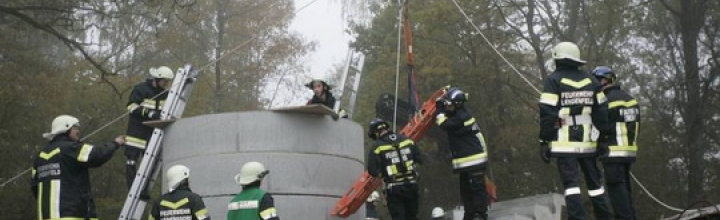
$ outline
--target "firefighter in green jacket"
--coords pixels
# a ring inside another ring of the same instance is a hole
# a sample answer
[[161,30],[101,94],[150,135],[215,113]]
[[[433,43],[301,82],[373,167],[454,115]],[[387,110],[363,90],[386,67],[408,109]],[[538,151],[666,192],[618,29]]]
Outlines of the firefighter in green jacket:
[[242,186],[242,191],[235,196],[228,206],[227,220],[279,220],[274,204],[272,196],[268,193],[260,189],[260,186],[264,177],[269,174],[269,170],[265,169],[264,165],[258,162],[247,162],[241,169],[240,173],[235,176],[236,183]]

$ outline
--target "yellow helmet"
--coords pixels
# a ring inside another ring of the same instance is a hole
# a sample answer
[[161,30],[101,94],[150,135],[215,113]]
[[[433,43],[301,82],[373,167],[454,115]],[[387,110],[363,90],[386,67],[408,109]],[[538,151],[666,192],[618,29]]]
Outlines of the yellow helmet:
[[582,60],[580,55],[580,51],[577,45],[571,42],[561,42],[554,47],[552,51],[552,55],[553,59],[557,60],[561,60],[565,59],[573,61],[579,63],[583,64],[587,62],[583,60]]
[[266,175],[270,172],[265,168],[263,164],[258,162],[248,162],[241,167],[240,173],[235,176],[235,180],[238,185],[244,186],[252,183],[262,179]]
[[174,73],[169,67],[165,66],[163,66],[156,68],[152,68],[149,70],[150,74],[153,78],[168,79],[173,79],[174,77]]
[[183,165],[175,165],[168,169],[166,175],[168,186],[170,192],[174,191],[179,186],[182,181],[189,178],[190,174],[190,169],[187,167]]
[[66,132],[75,126],[79,126],[79,120],[76,118],[72,116],[68,115],[60,115],[55,118],[52,122],[51,127],[51,131],[48,133],[43,134],[43,138],[44,137],[48,139],[52,139],[55,135],[60,134]]

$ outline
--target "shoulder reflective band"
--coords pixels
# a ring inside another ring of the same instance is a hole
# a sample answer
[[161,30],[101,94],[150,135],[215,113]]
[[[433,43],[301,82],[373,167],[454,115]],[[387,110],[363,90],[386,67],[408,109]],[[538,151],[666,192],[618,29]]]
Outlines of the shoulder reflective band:
[[182,206],[188,203],[189,201],[189,199],[188,198],[184,198],[176,202],[172,202],[167,200],[162,200],[160,203],[161,206],[163,206],[167,207],[171,209],[177,209]]
[[638,104],[636,100],[634,99],[627,101],[614,101],[609,103],[608,106],[609,108],[624,107],[630,107],[635,106]]
[[48,160],[54,156],[55,155],[59,153],[60,153],[60,148],[55,148],[55,149],[49,152],[50,153],[40,152],[39,157],[43,159]]
[[571,79],[567,78],[562,78],[560,82],[563,84],[573,87],[577,89],[581,88],[588,85],[592,83],[592,82],[589,78],[585,78],[585,79],[579,81],[575,81]]

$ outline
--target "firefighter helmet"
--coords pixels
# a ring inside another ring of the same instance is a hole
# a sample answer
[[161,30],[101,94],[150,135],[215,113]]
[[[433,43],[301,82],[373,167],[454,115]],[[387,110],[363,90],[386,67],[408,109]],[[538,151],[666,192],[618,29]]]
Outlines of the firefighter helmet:
[[552,49],[552,55],[553,59],[558,60],[569,60],[582,64],[586,63],[586,61],[582,60],[580,55],[580,51],[577,45],[573,43],[569,42],[562,42],[558,44]]
[[386,130],[390,128],[389,124],[385,121],[379,118],[374,118],[376,119],[371,120],[368,127],[368,137],[372,139],[376,139],[378,138],[376,133],[381,130]]
[[431,216],[433,218],[440,218],[444,217],[445,214],[444,210],[440,207],[435,207],[432,209]]
[[615,81],[616,77],[616,75],[612,69],[606,66],[598,66],[592,71],[592,75],[599,80],[604,78],[605,79],[606,79],[611,83]]
[[266,169],[262,163],[256,162],[248,162],[243,165],[240,171],[240,173],[235,176],[235,180],[238,185],[244,186],[252,183],[262,179],[268,174],[269,174],[269,170]]
[[79,126],[79,120],[76,118],[72,116],[68,115],[61,115],[54,118],[54,119],[51,124],[51,131],[48,133],[43,134],[44,137],[50,139],[59,134],[64,133],[71,129],[72,127]]
[[166,175],[169,191],[170,192],[174,191],[183,181],[184,180],[188,179],[190,175],[190,169],[187,167],[183,165],[177,165],[170,167],[167,171]]
[[459,89],[459,88],[454,87],[449,89],[448,90],[444,97],[445,105],[454,105],[458,107],[462,106],[466,101],[467,103],[468,94]]
[[333,88],[324,80],[318,79],[313,79],[313,80],[306,84],[304,85],[308,88],[312,90],[315,83],[321,83],[323,85],[324,89],[324,91],[329,91]]
[[172,79],[174,78],[174,74],[172,70],[168,67],[166,66],[162,66],[157,68],[152,68],[150,69],[150,73],[153,78],[160,79]]

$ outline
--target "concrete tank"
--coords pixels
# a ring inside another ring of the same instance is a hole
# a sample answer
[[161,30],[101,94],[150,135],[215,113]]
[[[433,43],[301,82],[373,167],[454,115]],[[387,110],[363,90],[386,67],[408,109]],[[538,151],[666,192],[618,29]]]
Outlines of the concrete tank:
[[[254,111],[206,115],[181,119],[168,127],[163,148],[163,172],[172,165],[181,164],[188,166],[191,170],[190,184],[193,191],[201,195],[210,212],[213,219],[226,219],[227,205],[234,195],[241,191],[241,187],[235,184],[234,177],[245,162],[255,161],[262,162],[271,173],[266,177],[261,188],[273,194],[280,219],[314,220],[333,219],[329,214],[334,205],[364,170],[363,129],[359,124],[346,119],[334,120],[325,115],[274,112],[270,111]],[[363,207],[357,213],[347,219],[365,220],[365,211]],[[167,192],[167,186],[163,183],[163,192]]]

